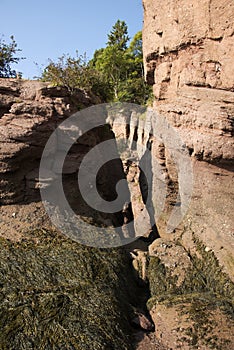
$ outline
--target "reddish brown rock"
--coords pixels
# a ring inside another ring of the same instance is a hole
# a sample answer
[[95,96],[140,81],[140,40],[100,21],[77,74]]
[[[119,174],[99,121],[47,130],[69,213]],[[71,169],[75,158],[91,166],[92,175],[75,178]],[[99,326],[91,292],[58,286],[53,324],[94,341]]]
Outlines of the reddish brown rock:
[[[29,81],[10,79],[0,79],[0,162],[1,166],[0,171],[0,204],[11,204],[20,202],[34,199],[38,199],[39,191],[33,191],[37,186],[39,161],[44,147],[50,135],[62,120],[78,110],[81,106],[87,107],[99,101],[93,97],[89,97],[83,90],[77,90],[72,98],[65,88],[55,87],[50,87],[49,84],[36,81]],[[71,168],[67,171],[71,172]]]
[[143,38],[146,75],[148,82],[154,85],[155,107],[161,115],[164,115],[171,124],[176,127],[194,157],[210,161],[217,159],[233,159],[234,155],[233,129],[234,101],[234,68],[232,63],[234,54],[233,36],[234,32],[234,5],[232,0],[227,0],[221,3],[217,0],[210,1],[180,0],[174,1],[170,0],[162,2],[158,1],[144,0],[145,15],[144,22]]
[[[191,229],[200,235],[207,246],[211,246],[228,273],[233,279],[233,229],[232,225],[233,199],[234,139],[234,68],[233,64],[234,48],[233,42],[234,28],[234,4],[232,0],[221,2],[217,0],[176,0],[158,1],[144,0],[144,19],[143,40],[146,77],[149,83],[153,84],[155,98],[154,107],[155,111],[165,118],[176,131],[188,149],[193,163],[193,175],[194,179],[192,200],[187,216],[176,232],[180,234]],[[169,213],[179,191],[180,183],[178,176],[178,170],[171,160],[170,153],[160,139],[153,142],[152,150],[165,176],[168,188],[165,208]],[[169,214],[165,213],[157,221],[160,235],[169,238],[166,232],[166,226]],[[183,238],[187,245],[189,239]],[[154,179],[156,186],[160,182]],[[210,162],[209,165],[202,161]]]
[[[155,99],[154,110],[166,119],[178,134],[189,151],[193,168],[193,192],[189,208],[182,222],[173,232],[167,233],[167,223],[176,200],[177,195],[180,195],[180,182],[179,173],[169,151],[164,143],[157,139],[153,139],[152,152],[165,176],[167,187],[167,195],[164,211],[157,221],[159,233],[163,240],[154,242],[150,249],[150,254],[170,270],[175,273],[182,285],[186,270],[190,265],[189,257],[183,252],[194,252],[193,236],[194,232],[204,244],[204,251],[208,254],[214,253],[226,273],[234,281],[233,236],[234,188],[233,184],[234,156],[234,69],[233,61],[234,53],[233,37],[234,33],[234,2],[230,0],[170,0],[162,1],[143,0],[144,12],[143,47],[146,79],[153,87]],[[156,335],[168,349],[192,349],[196,342],[199,349],[216,348],[228,349],[233,347],[233,320],[218,307],[212,310],[203,301],[199,310],[199,301],[194,294],[194,300],[168,300],[164,302],[152,302],[151,315],[156,326]],[[160,182],[153,177],[153,181],[157,188]],[[180,247],[175,246],[172,240],[180,242]],[[153,193],[153,202],[157,203],[157,198]],[[207,332],[201,333],[205,324]],[[194,309],[197,313],[195,317]]]
[[[0,204],[2,208],[0,216],[0,234],[11,239],[20,239],[25,233],[35,228],[51,225],[41,203],[40,188],[49,188],[58,178],[61,172],[60,165],[60,155],[63,155],[60,144],[64,144],[64,138],[74,132],[72,124],[66,127],[60,125],[64,120],[78,111],[85,108],[101,102],[98,98],[82,90],[78,89],[71,94],[65,87],[52,87],[47,83],[10,79],[0,79],[0,192]],[[62,172],[66,178],[63,182],[64,190],[71,206],[76,212],[78,217],[88,217],[90,221],[94,220],[100,224],[110,226],[114,223],[120,227],[124,220],[123,214],[120,212],[118,216],[98,213],[87,205],[80,194],[77,182],[77,173],[83,157],[98,143],[114,137],[113,131],[105,127],[104,119],[104,127],[100,127],[83,134],[77,141],[75,136],[73,145],[67,153]],[[119,161],[110,167],[103,167],[99,174],[98,181],[98,188],[102,197],[111,200],[113,196],[113,189],[116,184],[117,178],[123,178],[123,164]],[[61,132],[55,133],[46,154],[49,159],[51,155],[50,169],[44,169],[43,178],[39,184],[39,170],[42,153],[49,138],[59,125]],[[55,191],[54,195],[59,202],[59,194]],[[15,216],[12,220],[12,209]],[[80,136],[83,130],[78,130]],[[93,168],[91,163],[88,168]]]
[[[234,344],[234,339],[232,331],[233,327],[233,321],[223,312],[218,309],[216,310],[205,310],[204,305],[201,306],[198,301],[196,306],[190,302],[178,303],[174,306],[163,303],[159,303],[152,309],[151,314],[153,320],[156,326],[156,334],[158,338],[167,349],[177,349],[190,350],[195,348],[194,345],[196,342],[196,347],[202,350],[205,350],[213,348],[217,349],[228,350],[232,348]],[[197,307],[196,313],[196,318],[190,314],[190,310]]]
[[154,325],[145,315],[141,313],[137,313],[137,314],[131,321],[133,325],[142,329],[149,332],[153,330],[154,330]]

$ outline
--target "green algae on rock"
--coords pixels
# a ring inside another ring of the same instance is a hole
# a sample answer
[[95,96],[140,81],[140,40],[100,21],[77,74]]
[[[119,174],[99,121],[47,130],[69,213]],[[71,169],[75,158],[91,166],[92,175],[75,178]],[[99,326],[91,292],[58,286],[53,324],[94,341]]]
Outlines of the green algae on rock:
[[[168,346],[182,346],[183,349],[223,349],[230,349],[234,342],[232,331],[234,328],[234,286],[232,282],[222,270],[217,259],[212,251],[207,251],[202,243],[193,235],[194,243],[196,247],[196,253],[187,252],[191,262],[190,266],[187,270],[183,282],[178,285],[178,278],[180,277],[175,275],[172,266],[170,267],[157,256],[150,257],[148,269],[148,276],[151,293],[151,297],[148,302],[148,307],[151,311],[152,317],[156,325],[156,331],[166,334],[163,324],[167,324],[168,330],[171,336],[170,340],[166,340]],[[180,246],[180,242],[176,243]],[[171,249],[168,245],[167,249]]]

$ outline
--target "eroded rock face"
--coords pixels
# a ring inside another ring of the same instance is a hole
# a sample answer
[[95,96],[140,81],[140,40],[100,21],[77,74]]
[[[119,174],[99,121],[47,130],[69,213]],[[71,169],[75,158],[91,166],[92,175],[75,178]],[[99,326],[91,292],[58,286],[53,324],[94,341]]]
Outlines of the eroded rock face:
[[[108,140],[114,139],[114,133],[105,123],[105,113],[103,117],[103,125],[93,128],[91,124],[89,132],[84,131],[81,126],[76,126],[74,121],[65,125],[61,123],[76,112],[87,107],[100,103],[99,99],[78,89],[71,95],[66,88],[52,87],[45,83],[10,79],[1,79],[0,84],[0,98],[2,115],[0,121],[0,203],[3,207],[1,211],[1,218],[0,234],[11,239],[20,239],[27,232],[35,227],[50,226],[51,224],[42,206],[40,189],[49,188],[50,196],[56,203],[60,203],[61,195],[56,186],[58,179],[62,174],[64,191],[72,210],[76,212],[78,219],[85,218],[91,225],[100,224],[108,227],[113,225],[120,227],[129,220],[123,211],[113,214],[97,212],[86,203],[80,192],[77,181],[78,170],[85,155],[98,144]],[[103,166],[97,175],[97,184],[100,197],[111,202],[114,198],[116,182],[125,177],[122,162],[117,159],[112,161],[111,166]],[[103,113],[101,106],[98,110],[88,109],[88,116],[84,113],[82,117],[95,116],[95,113]],[[72,139],[72,145],[66,152],[66,157],[61,169],[61,161],[66,145]],[[53,209],[54,220],[58,220],[57,204]],[[93,166],[92,162],[86,165],[86,173],[90,172]],[[51,142],[45,151],[45,146],[51,135],[55,131]],[[103,155],[99,152],[100,163],[104,165]],[[44,155],[45,169],[41,163],[42,152]],[[130,208],[125,208],[131,219],[132,212]],[[39,167],[43,169],[39,181]]]
[[[197,268],[193,271],[189,265],[197,261],[201,265],[201,255],[196,255],[193,240],[194,233],[204,244],[201,251],[216,257],[226,273],[233,280],[234,276],[233,253],[233,197],[234,141],[233,137],[234,103],[234,68],[233,64],[234,48],[233,42],[234,30],[234,4],[232,0],[221,1],[215,0],[170,0],[162,1],[143,0],[144,10],[144,22],[143,37],[145,72],[148,83],[152,85],[155,97],[154,108],[157,114],[165,118],[180,137],[189,152],[193,166],[193,192],[187,213],[180,225],[171,233],[167,233],[168,214],[175,204],[176,193],[180,194],[180,180],[178,170],[170,155],[170,151],[162,141],[157,139],[153,140],[152,152],[165,176],[168,188],[164,214],[156,222],[162,241],[158,240],[149,248],[152,272],[150,278],[151,295],[158,295],[150,303],[151,314],[156,326],[156,334],[162,341],[164,345],[172,349],[182,348],[187,349],[193,348],[197,336],[199,348],[206,349],[212,346],[225,349],[233,346],[233,320],[223,313],[223,309],[215,306],[216,300],[212,294],[208,300],[200,301],[200,293],[204,287],[194,287],[195,294],[187,298],[196,279]],[[210,261],[206,268],[202,265],[201,274],[206,270],[210,275],[215,276],[213,282],[205,288],[209,294],[221,280],[221,270],[216,274],[211,272],[213,268]],[[209,329],[206,334],[201,334],[204,324]],[[153,291],[154,281],[158,277],[158,283]],[[157,198],[152,191],[153,202],[157,202]],[[204,255],[202,259],[209,261],[210,257]],[[185,288],[185,276],[188,282],[188,289]],[[182,282],[178,291],[176,283]],[[168,286],[160,287],[167,280]],[[157,179],[153,178],[153,183],[157,184]],[[196,312],[200,313],[199,317],[195,316]],[[217,262],[213,260],[214,267]],[[188,276],[189,270],[193,272]],[[219,295],[224,295],[223,290]],[[179,301],[181,293],[183,297]],[[213,308],[209,307],[213,302]],[[174,282],[174,292],[172,287]]]
[[233,159],[233,125],[234,103],[234,68],[232,63],[234,54],[233,36],[234,32],[234,5],[232,0],[221,2],[217,0],[196,1],[192,0],[170,0],[162,2],[158,1],[144,0],[145,15],[143,37],[146,77],[149,83],[154,84],[155,107],[161,114],[166,116],[169,122],[178,129],[192,155],[201,160]]
[[[232,63],[234,52],[233,38],[234,32],[234,4],[232,0],[221,2],[217,0],[210,1],[170,0],[162,2],[158,1],[144,0],[144,22],[143,39],[146,80],[153,85],[155,98],[154,107],[158,114],[166,118],[169,124],[173,126],[189,151],[193,163],[194,189],[188,216],[180,228],[182,233],[186,227],[200,233],[206,245],[211,245],[222,263],[233,278],[233,265],[229,261],[233,242],[233,232],[231,228],[233,205],[229,200],[233,195],[232,188],[233,178],[232,174],[234,153],[233,123],[234,117],[234,67]],[[156,140],[152,148],[162,169],[169,180],[171,191],[165,205],[168,209],[173,203],[173,197],[180,186],[180,182],[165,145]],[[168,218],[161,218],[157,222],[161,236],[165,231],[165,223]],[[196,160],[209,162],[209,165]]]
[[10,204],[35,199],[38,195],[38,191],[34,193],[38,179],[38,167],[43,149],[50,135],[59,124],[63,120],[82,107],[87,107],[97,102],[94,98],[87,95],[81,90],[77,90],[72,99],[65,88],[59,88],[51,87],[47,84],[36,81],[28,81],[9,79],[0,79],[0,147],[1,151],[0,160],[0,173],[1,177],[0,186],[1,204]]
[[[41,201],[39,177],[39,169],[42,153],[49,138],[54,131],[65,119],[81,109],[100,103],[99,99],[78,89],[71,95],[66,88],[52,87],[45,83],[34,81],[28,81],[12,79],[0,79],[0,201],[1,209],[0,222],[0,234],[11,239],[20,239],[27,232],[36,227],[51,226],[50,220],[46,214]],[[84,210],[88,211],[92,219],[92,213],[81,200],[77,186],[77,174],[79,166],[85,154],[102,139],[114,137],[107,129],[105,134],[102,129],[98,129],[87,133],[76,142],[68,153],[63,166],[63,173],[66,178],[65,185],[65,190],[71,205],[81,208],[79,214],[84,217]],[[59,174],[58,159],[53,159],[53,167],[46,172],[43,185],[50,185],[55,182]],[[107,170],[103,170],[102,175],[103,183],[99,186],[101,193],[108,195],[107,183]],[[62,142],[63,132],[55,134],[52,152],[58,150]],[[112,183],[115,173],[121,174],[121,169],[116,164],[112,166],[113,172],[108,171],[108,184]],[[108,219],[103,217],[99,218],[102,222]]]

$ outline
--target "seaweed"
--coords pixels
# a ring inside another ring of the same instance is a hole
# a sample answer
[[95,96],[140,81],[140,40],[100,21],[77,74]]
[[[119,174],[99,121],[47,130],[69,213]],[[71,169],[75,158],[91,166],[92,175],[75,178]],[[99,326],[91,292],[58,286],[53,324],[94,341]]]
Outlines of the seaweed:
[[130,303],[132,297],[131,284],[129,280],[130,266],[126,253],[120,249],[96,249],[82,246],[55,232],[41,229],[29,233],[27,238],[20,242],[14,243],[1,238],[0,243],[1,248],[0,253],[0,346],[2,350],[41,349],[80,349],[84,350],[123,349],[132,349],[132,335],[129,320],[132,310]]
[[192,327],[183,329],[184,335],[181,340],[187,342],[192,349],[196,349],[201,343],[212,349],[222,349],[224,344],[228,343],[228,339],[217,338],[213,331],[216,325],[214,320],[210,320],[211,313],[220,310],[227,318],[232,326],[234,319],[234,284],[219,264],[218,260],[212,251],[206,251],[205,247],[197,237],[193,234],[193,240],[198,254],[187,252],[191,262],[191,268],[188,269],[183,282],[179,287],[177,284],[177,276],[172,275],[172,271],[166,267],[158,257],[150,257],[150,260],[147,273],[148,274],[151,296],[147,304],[148,308],[151,309],[158,303],[166,305],[166,307],[178,307],[181,315],[185,315],[191,321]]

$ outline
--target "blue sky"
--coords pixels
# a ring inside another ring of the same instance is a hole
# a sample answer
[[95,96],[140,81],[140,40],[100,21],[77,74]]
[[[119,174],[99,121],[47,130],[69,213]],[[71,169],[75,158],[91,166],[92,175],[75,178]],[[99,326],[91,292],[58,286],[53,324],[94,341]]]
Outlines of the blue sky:
[[34,62],[38,63],[40,67],[48,62],[48,58],[55,59],[65,53],[75,55],[75,51],[78,50],[80,54],[87,53],[88,58],[91,58],[95,50],[105,46],[107,40],[107,36],[115,22],[119,19],[126,21],[129,29],[129,34],[132,38],[136,32],[142,29],[143,17],[142,0],[101,0],[97,1],[93,0],[36,0],[0,0],[0,11],[1,15],[0,28],[0,35],[4,35],[4,40],[8,43],[10,35],[14,35],[18,47],[22,49],[21,55],[27,58],[20,62],[16,67],[17,71],[22,71],[25,78],[31,78],[40,75],[40,71]]

